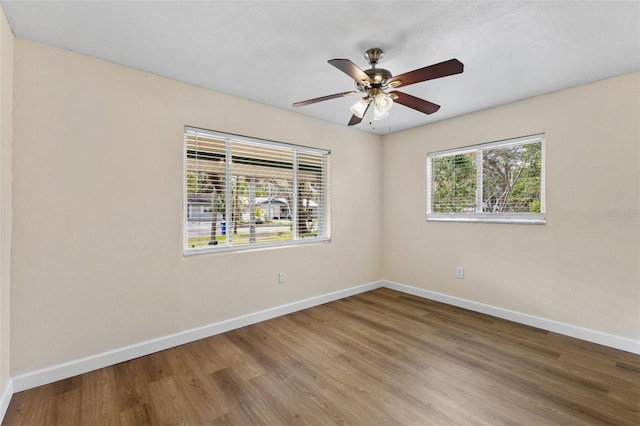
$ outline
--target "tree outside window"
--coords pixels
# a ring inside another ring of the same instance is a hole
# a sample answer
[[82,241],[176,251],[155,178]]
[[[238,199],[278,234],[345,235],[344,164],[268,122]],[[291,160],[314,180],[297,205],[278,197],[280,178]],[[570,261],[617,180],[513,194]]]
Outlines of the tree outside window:
[[517,222],[544,223],[544,134],[526,137],[428,154],[427,172],[427,220]]

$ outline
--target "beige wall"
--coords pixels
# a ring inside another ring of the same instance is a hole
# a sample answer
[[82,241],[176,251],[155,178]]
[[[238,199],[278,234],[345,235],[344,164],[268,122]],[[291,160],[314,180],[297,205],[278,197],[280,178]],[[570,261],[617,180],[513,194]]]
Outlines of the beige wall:
[[[381,275],[381,138],[373,135],[324,122],[17,38],[15,59],[13,276],[11,365],[13,376],[294,301],[375,281]],[[331,182],[332,242],[259,251],[182,257],[183,125],[330,149],[332,171]],[[286,271],[287,283],[277,284],[278,271]]]
[[10,379],[10,266],[12,219],[11,197],[13,121],[12,113],[13,105],[13,69],[14,37],[1,7],[0,8],[0,396],[5,391]]
[[[383,237],[384,279],[478,302],[633,339],[640,339],[640,135],[640,73],[634,73],[475,113],[385,137],[383,143],[384,177]],[[533,134],[546,132],[546,151],[547,225],[532,225],[426,222],[425,169],[427,152]],[[454,279],[456,265],[465,267],[465,279]]]
[[[385,278],[397,282],[634,339],[640,339],[640,217],[608,215],[612,210],[633,212],[640,208],[639,100],[640,72],[453,119],[383,138],[287,112],[17,38],[15,48],[13,163],[10,139],[4,136],[12,122],[4,100],[6,84],[2,84],[2,248],[2,363],[8,362],[6,252],[9,248],[6,232],[13,225],[11,276],[11,375],[17,375],[237,316]],[[182,130],[185,125],[331,149],[332,242],[297,247],[182,258]],[[547,133],[547,224],[542,226],[425,222],[425,164],[427,152],[541,132]],[[13,170],[13,223],[6,221],[11,166]],[[13,37],[2,36],[2,82],[6,81],[6,44],[12,45]],[[454,280],[454,266],[465,266],[465,280]],[[287,284],[277,285],[277,272],[287,272]]]

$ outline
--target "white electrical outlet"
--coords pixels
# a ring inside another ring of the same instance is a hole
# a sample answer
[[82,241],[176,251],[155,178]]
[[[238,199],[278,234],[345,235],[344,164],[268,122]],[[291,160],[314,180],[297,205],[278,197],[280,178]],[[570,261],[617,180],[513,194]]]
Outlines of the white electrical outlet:
[[461,266],[456,266],[455,273],[455,277],[459,279],[463,279],[464,277],[464,268]]
[[280,272],[278,275],[278,282],[280,283],[284,283],[285,281],[285,274],[284,272]]

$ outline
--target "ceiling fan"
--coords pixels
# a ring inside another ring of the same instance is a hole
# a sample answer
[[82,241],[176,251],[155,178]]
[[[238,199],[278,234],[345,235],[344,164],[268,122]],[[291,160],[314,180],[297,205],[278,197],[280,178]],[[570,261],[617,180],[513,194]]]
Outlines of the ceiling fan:
[[439,109],[440,105],[425,100],[399,91],[389,90],[408,85],[456,74],[462,73],[464,67],[462,63],[456,59],[452,59],[395,76],[385,69],[375,67],[384,54],[383,50],[379,48],[372,48],[363,53],[371,68],[363,71],[351,61],[347,59],[332,59],[328,62],[354,79],[357,91],[349,91],[320,97],[294,103],[293,107],[299,107],[337,98],[359,94],[365,95],[350,108],[353,115],[347,125],[352,126],[360,123],[370,106],[374,104],[374,120],[380,120],[387,117],[388,113],[394,102],[401,104],[425,114],[432,114]]

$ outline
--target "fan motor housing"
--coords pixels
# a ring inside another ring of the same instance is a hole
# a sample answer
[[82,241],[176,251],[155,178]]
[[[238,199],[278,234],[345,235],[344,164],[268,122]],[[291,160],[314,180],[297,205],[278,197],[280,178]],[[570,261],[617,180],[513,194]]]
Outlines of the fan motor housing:
[[365,85],[364,86],[361,82],[355,81],[355,84],[359,91],[365,92],[369,87],[376,88],[385,87],[387,82],[392,76],[391,72],[385,69],[381,68],[372,68],[363,71],[375,82],[369,86]]
[[372,68],[364,71],[372,80],[374,80],[375,84],[384,85],[388,79],[390,79],[392,76],[391,72],[385,69],[379,68]]

